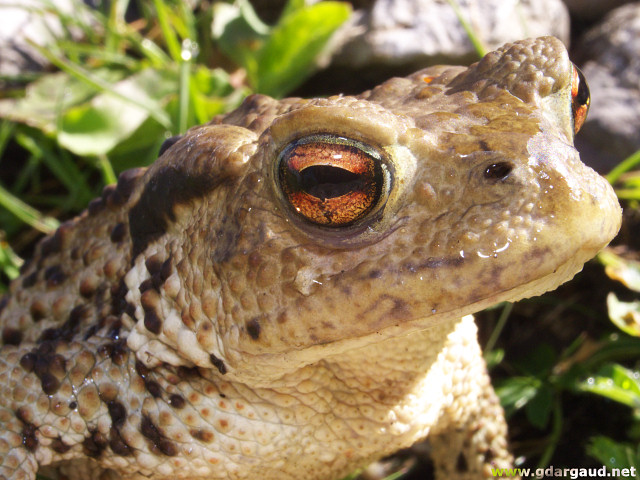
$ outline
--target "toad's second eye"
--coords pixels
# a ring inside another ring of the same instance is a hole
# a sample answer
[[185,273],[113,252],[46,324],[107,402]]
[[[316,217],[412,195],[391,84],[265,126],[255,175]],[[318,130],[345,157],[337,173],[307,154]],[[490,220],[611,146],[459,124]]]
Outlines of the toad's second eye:
[[383,167],[380,155],[373,149],[358,141],[330,135],[313,135],[290,143],[279,155],[278,177],[281,190],[285,198],[295,212],[313,224],[330,227],[341,227],[351,225],[367,216],[379,202],[384,185]]
[[574,125],[574,132],[576,135],[584,123],[586,119],[590,104],[590,92],[585,78],[581,71],[573,64],[571,94],[572,110]]

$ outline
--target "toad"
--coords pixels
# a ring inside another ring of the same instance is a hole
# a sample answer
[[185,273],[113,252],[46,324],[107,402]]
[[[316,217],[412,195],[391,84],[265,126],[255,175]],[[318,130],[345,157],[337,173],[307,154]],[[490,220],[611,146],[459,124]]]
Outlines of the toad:
[[504,416],[487,374],[471,314],[493,304],[541,294],[566,281],[617,234],[622,212],[609,184],[581,162],[572,142],[585,117],[589,101],[587,85],[558,39],[547,37],[508,44],[469,67],[433,66],[405,78],[394,78],[358,96],[279,100],[252,94],[238,109],[166,142],[159,158],[151,167],[126,171],[79,215],[42,240],[0,304],[0,479],[35,479],[36,472],[71,479],[338,479],[371,462],[428,436],[438,479],[491,479],[491,468],[511,467]]

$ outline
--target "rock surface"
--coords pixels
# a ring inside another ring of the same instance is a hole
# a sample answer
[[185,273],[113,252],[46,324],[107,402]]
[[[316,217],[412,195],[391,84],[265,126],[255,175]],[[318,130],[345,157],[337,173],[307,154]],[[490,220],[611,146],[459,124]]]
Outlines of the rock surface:
[[576,142],[580,147],[584,147],[589,157],[588,161],[601,170],[608,170],[617,163],[640,148],[640,1],[619,8],[611,12],[602,23],[586,33],[579,46],[580,56],[584,59],[583,72],[588,80],[592,95],[592,104],[588,119],[584,127],[584,134],[577,137]]

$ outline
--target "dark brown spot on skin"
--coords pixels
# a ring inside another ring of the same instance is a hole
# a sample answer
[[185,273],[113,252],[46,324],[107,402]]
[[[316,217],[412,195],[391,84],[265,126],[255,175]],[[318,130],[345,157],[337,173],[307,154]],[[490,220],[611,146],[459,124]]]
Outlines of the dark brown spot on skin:
[[85,298],[89,298],[95,293],[98,286],[95,280],[86,278],[80,282],[79,291],[81,296]]
[[127,228],[125,223],[120,222],[116,224],[113,228],[110,233],[110,240],[114,243],[120,243],[126,238]]
[[209,443],[214,440],[214,435],[212,432],[205,430],[199,430],[191,429],[190,433],[192,437],[205,443]]
[[119,427],[123,425],[127,415],[126,409],[123,404],[115,400],[107,402],[108,411],[112,421],[112,425],[115,427]]
[[135,367],[136,371],[141,378],[145,379],[149,373],[149,368],[145,366],[142,362],[138,361],[135,362]]
[[127,303],[125,307],[124,313],[125,313],[130,317],[133,319],[135,318],[135,313],[136,309],[135,305],[131,304],[132,303]]
[[456,463],[456,471],[462,473],[467,472],[469,467],[465,456],[464,453],[460,452],[457,458]]
[[25,371],[30,373],[34,371],[34,369],[37,357],[34,353],[28,353],[24,355],[23,355],[20,360],[20,364],[21,366]]
[[35,299],[31,305],[29,310],[33,320],[37,322],[41,320],[46,317],[48,312],[48,308],[46,304],[39,299]]
[[140,427],[140,433],[152,442],[152,450],[157,450],[168,456],[173,456],[177,454],[177,447],[165,437],[161,431],[151,420],[147,415],[143,415]]
[[193,378],[201,376],[197,367],[187,367],[181,366],[177,368],[177,375],[182,379],[188,379]]
[[150,394],[155,398],[161,398],[162,396],[162,388],[159,383],[153,380],[151,380],[147,379],[146,381],[145,379],[145,387]]
[[133,454],[133,451],[129,445],[125,441],[122,437],[119,431],[114,426],[110,430],[110,434],[109,445],[111,449],[116,455],[125,456],[129,456]]
[[159,274],[160,274],[160,278],[163,282],[167,280],[171,274],[172,272],[172,265],[170,257],[169,259],[165,260],[162,265]]
[[226,175],[206,175],[198,174],[204,166],[202,162],[194,162],[191,158],[198,153],[197,145],[190,145],[190,149],[180,163],[170,165],[166,165],[156,169],[153,176],[149,178],[137,202],[129,211],[129,217],[130,235],[133,241],[133,256],[137,255],[143,251],[149,243],[166,232],[169,224],[175,222],[176,218],[174,211],[176,205],[185,203],[192,199],[200,197],[213,189],[218,185],[226,180]]
[[123,277],[117,285],[112,285],[110,293],[111,293],[111,304],[112,312],[115,316],[119,316],[126,311],[127,306],[126,295],[128,291],[128,288],[125,283]]
[[120,331],[122,327],[122,323],[120,319],[114,316],[109,316],[107,319],[107,323],[110,323],[111,325],[107,333],[108,337],[114,340],[120,340]]
[[54,439],[51,444],[51,448],[56,452],[60,454],[64,454],[65,453],[71,449],[71,445],[67,445],[62,441],[61,437],[57,437],[59,438]]
[[52,395],[57,392],[60,386],[60,382],[58,380],[54,375],[49,372],[45,372],[40,376],[42,391],[48,395]]
[[486,463],[490,463],[495,457],[495,454],[492,449],[488,449],[484,454],[484,458]]
[[261,329],[261,327],[258,319],[254,318],[247,322],[246,326],[247,332],[252,339],[254,340],[258,340],[260,335]]
[[112,349],[109,356],[113,362],[117,365],[122,366],[127,358],[128,352],[126,345],[126,339],[124,338],[116,341],[112,344]]
[[155,288],[155,283],[153,279],[152,278],[148,278],[141,283],[139,287],[139,292],[143,293],[151,289]]
[[162,267],[162,263],[163,261],[158,254],[156,254],[146,259],[145,264],[147,270],[152,276],[159,273]]
[[30,421],[32,417],[29,410],[25,407],[19,407],[15,412],[16,418],[23,424],[22,435],[22,442],[26,449],[30,451],[35,451],[38,445],[38,441],[36,435],[36,428],[34,424]]
[[82,320],[86,319],[91,312],[89,305],[78,305],[72,309],[66,322],[58,328],[51,328],[44,330],[39,339],[39,342],[55,341],[59,340],[72,341],[78,331],[78,328]]
[[47,288],[53,288],[59,285],[65,281],[66,275],[63,271],[60,265],[55,265],[46,269],[44,273],[44,278],[47,283]]
[[162,328],[162,321],[158,315],[156,314],[155,310],[149,309],[150,310],[145,310],[144,323],[145,328],[156,335],[160,333]]
[[223,361],[212,354],[210,354],[210,360],[213,365],[217,368],[219,372],[223,375],[227,373],[226,367]]
[[381,270],[373,270],[369,272],[368,277],[370,279],[378,279],[382,277],[382,273]]
[[11,345],[18,346],[21,342],[23,337],[23,333],[19,330],[9,327],[5,327],[2,332],[2,340],[4,345]]
[[20,360],[20,364],[23,369],[30,373],[34,373],[40,379],[43,392],[49,395],[56,393],[60,386],[60,382],[57,377],[63,377],[66,372],[66,361],[61,355],[55,354],[55,347],[49,343],[43,343],[35,350],[22,356]]
[[30,423],[26,423],[23,428],[21,433],[22,435],[22,442],[24,446],[28,451],[33,452],[37,449],[38,445],[38,440],[36,436],[36,427]]
[[94,458],[98,458],[102,453],[106,447],[108,443],[108,441],[103,434],[96,430],[92,430],[94,431],[90,431],[90,436],[86,438],[83,442],[84,452],[87,456]]
[[172,394],[169,398],[168,402],[173,408],[180,409],[184,408],[184,407],[186,403],[185,399],[180,395],[176,394]]
[[22,287],[26,289],[31,287],[35,285],[38,279],[37,276],[37,271],[35,271],[23,278],[22,283]]

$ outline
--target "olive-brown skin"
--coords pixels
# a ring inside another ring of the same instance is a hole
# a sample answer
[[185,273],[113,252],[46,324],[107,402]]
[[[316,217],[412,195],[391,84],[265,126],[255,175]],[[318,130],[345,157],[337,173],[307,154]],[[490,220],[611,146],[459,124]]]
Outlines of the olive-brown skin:
[[275,100],[255,94],[235,111],[188,131],[149,168],[128,171],[84,212],[42,241],[0,305],[3,344],[0,354],[0,479],[33,479],[37,471],[74,478],[334,479],[428,435],[439,479],[491,478],[490,468],[511,466],[503,415],[489,381],[470,314],[492,304],[540,294],[569,279],[619,231],[620,207],[608,183],[581,163],[573,145],[576,111],[576,76],[562,44],[548,37],[509,44],[470,67],[435,67],[389,81],[357,97]]

